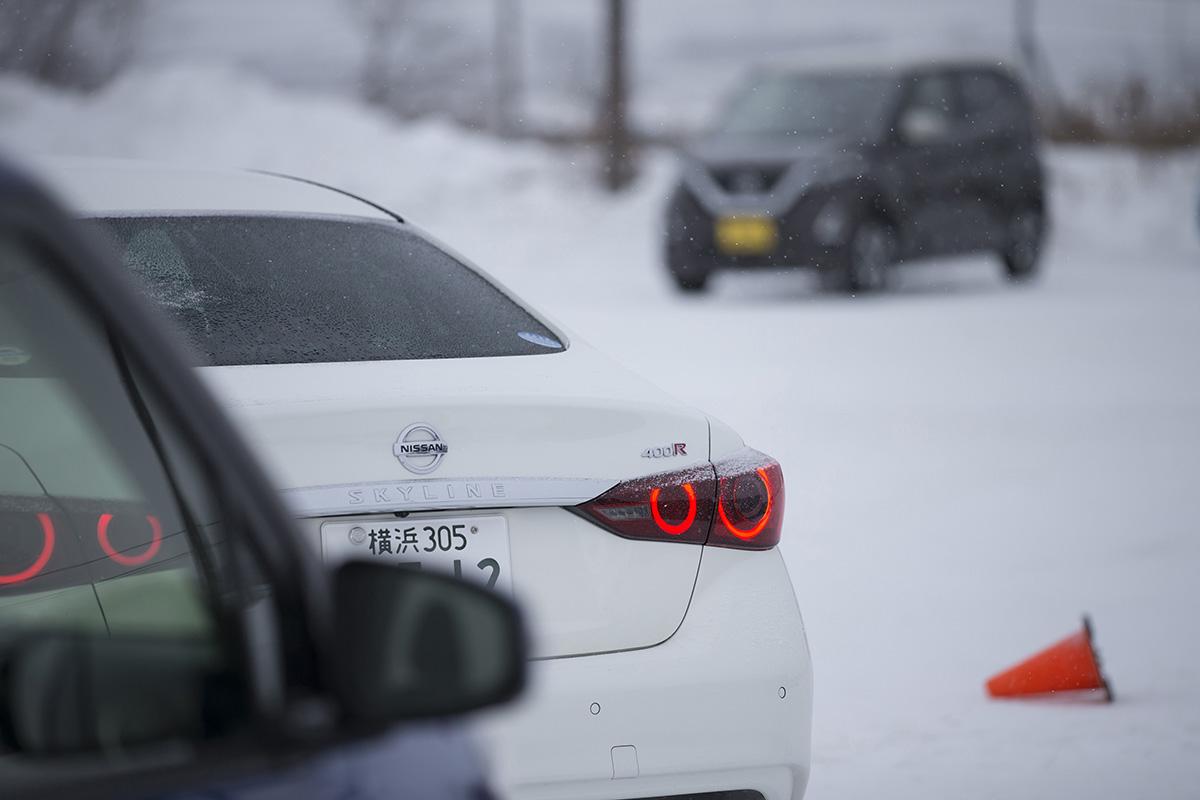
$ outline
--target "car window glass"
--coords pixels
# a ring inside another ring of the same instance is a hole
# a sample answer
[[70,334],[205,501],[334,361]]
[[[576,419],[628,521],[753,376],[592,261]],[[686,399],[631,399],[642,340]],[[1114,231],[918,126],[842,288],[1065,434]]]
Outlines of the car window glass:
[[150,297],[174,318],[194,345],[202,365],[276,364],[533,355],[560,352],[565,346],[554,333],[488,281],[416,233],[400,225],[338,218],[249,216],[166,216],[104,219],[105,228],[115,237],[126,267],[140,280]]
[[199,643],[215,653],[225,653],[224,610],[232,597],[242,595],[233,584],[225,522],[201,470],[135,377],[135,372],[106,333],[53,278],[40,251],[0,233],[0,459],[0,646],[30,632],[69,631],[94,634],[162,637]]
[[941,115],[950,123],[956,121],[958,110],[953,82],[947,77],[942,75],[932,75],[919,78],[912,87],[907,106],[909,111],[920,110]]
[[[212,627],[184,522],[167,478],[122,385],[121,370],[102,333],[82,319],[72,318],[55,287],[27,253],[8,240],[1,255],[5,263],[0,292],[0,344],[9,355],[0,369],[0,396],[5,412],[0,418],[0,570],[0,629],[28,623],[108,628],[107,611],[134,627],[165,627],[202,634]],[[90,358],[84,370],[71,353]],[[78,390],[86,381],[90,386],[85,394]],[[59,604],[69,597],[71,609]]]
[[[251,721],[250,685],[241,658],[233,612],[275,620],[274,604],[245,540],[229,534],[239,522],[217,498],[209,469],[198,460],[163,405],[101,324],[54,277],[47,252],[0,230],[0,666],[23,677],[0,722],[0,770],[20,769],[25,751],[53,754],[62,750],[121,752],[122,741],[133,747],[170,738],[194,741],[223,738]],[[57,642],[45,654],[66,655],[44,676],[4,660],[39,642]],[[73,642],[97,658],[129,658],[125,668],[109,674],[61,649]],[[118,684],[96,682],[97,703],[82,703],[72,691],[113,674]],[[104,685],[121,691],[115,706]],[[62,692],[49,684],[62,670]]]
[[812,74],[783,72],[759,74],[742,86],[733,96],[716,124],[716,131],[723,134],[847,140],[871,140],[881,133],[887,114],[893,111],[899,84],[895,78],[885,74]]
[[1026,114],[1015,87],[995,74],[986,72],[967,72],[960,77],[960,87],[965,121],[972,133],[982,136],[1009,133],[1019,130]]

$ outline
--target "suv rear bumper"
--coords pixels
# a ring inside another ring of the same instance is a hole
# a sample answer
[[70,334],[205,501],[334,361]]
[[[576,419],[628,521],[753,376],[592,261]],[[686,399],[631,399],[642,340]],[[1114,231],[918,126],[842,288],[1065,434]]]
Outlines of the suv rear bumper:
[[845,255],[842,243],[825,244],[816,240],[814,225],[817,216],[834,195],[828,187],[816,188],[802,195],[783,213],[772,212],[763,200],[760,205],[750,198],[742,199],[738,206],[730,208],[728,213],[736,215],[770,216],[778,226],[779,244],[772,252],[756,255],[732,255],[721,252],[716,243],[714,235],[717,216],[698,199],[686,182],[677,187],[670,200],[667,217],[667,247],[676,249],[681,260],[701,269],[808,267],[833,267],[843,262]]
[[777,549],[759,553],[705,548],[692,604],[680,629],[663,644],[642,650],[533,662],[529,692],[515,706],[484,718],[480,729],[497,787],[508,797],[529,800],[537,798],[639,798],[698,792],[756,790],[769,800],[802,797],[809,775],[812,681],[810,658],[803,626],[787,570]]

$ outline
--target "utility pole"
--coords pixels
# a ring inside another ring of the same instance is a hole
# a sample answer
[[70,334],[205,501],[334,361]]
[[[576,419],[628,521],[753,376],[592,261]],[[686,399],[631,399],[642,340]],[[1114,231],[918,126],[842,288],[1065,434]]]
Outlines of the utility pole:
[[605,55],[606,78],[605,89],[598,127],[604,152],[602,174],[603,185],[611,192],[620,191],[630,183],[634,175],[632,145],[626,118],[626,52],[625,33],[626,11],[625,0],[606,0],[607,9]]
[[1036,75],[1037,50],[1035,32],[1035,15],[1034,0],[1014,0],[1014,26],[1017,48],[1023,66],[1029,76]]
[[1019,57],[1030,83],[1035,99],[1040,106],[1044,107],[1048,104],[1058,105],[1060,97],[1048,63],[1044,58],[1037,39],[1036,28],[1036,0],[1013,0],[1014,30]]
[[1187,42],[1187,25],[1189,20],[1185,3],[1180,0],[1164,0],[1164,11],[1165,31],[1163,48],[1166,68],[1165,85],[1171,90],[1178,88],[1189,89],[1189,63]]

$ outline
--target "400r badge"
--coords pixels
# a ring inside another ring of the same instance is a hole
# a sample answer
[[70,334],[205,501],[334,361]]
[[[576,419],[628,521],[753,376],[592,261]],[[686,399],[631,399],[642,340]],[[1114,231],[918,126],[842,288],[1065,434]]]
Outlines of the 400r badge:
[[648,448],[641,452],[641,457],[657,459],[660,458],[668,458],[687,455],[686,447],[686,443],[674,443],[663,446]]

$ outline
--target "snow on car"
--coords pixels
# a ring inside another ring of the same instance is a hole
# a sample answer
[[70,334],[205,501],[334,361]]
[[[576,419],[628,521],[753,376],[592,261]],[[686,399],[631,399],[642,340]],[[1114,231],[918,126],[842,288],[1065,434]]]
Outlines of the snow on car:
[[47,167],[58,188],[115,240],[126,265],[190,338],[203,376],[224,400],[273,470],[308,539],[331,565],[353,556],[451,572],[515,596],[529,611],[534,661],[532,689],[517,707],[483,721],[500,787],[512,797],[591,797],[612,794],[640,797],[717,792],[756,792],[769,799],[802,797],[809,773],[812,686],[809,653],[794,590],[779,550],[785,497],[781,466],[721,423],[670,398],[540,316],[478,270],[380,206],[326,187],[278,176],[113,163],[60,161]]

